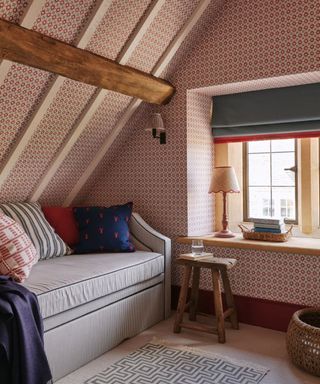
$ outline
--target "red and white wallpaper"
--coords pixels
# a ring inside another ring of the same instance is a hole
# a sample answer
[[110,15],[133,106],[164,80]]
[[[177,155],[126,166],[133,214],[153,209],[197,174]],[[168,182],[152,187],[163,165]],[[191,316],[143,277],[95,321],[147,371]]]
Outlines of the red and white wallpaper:
[[166,6],[162,7],[160,11],[151,25],[147,34],[142,39],[129,61],[128,64],[130,66],[146,72],[150,72],[166,49],[168,45],[178,32],[182,26],[190,16],[198,2],[199,1],[181,0],[170,0],[172,1],[167,1]]
[[188,91],[187,96],[187,180],[188,202],[188,229],[187,234],[190,236],[195,236],[213,232],[214,228],[214,197],[208,195],[211,178],[211,170],[214,164],[214,148],[212,142],[212,131],[209,118],[212,102],[211,98],[201,94],[190,91]]
[[[277,79],[285,77],[290,83],[291,75],[309,73],[299,79],[319,81],[320,61],[320,0],[291,1],[285,0],[212,0],[205,12],[162,75],[176,85],[177,93],[168,106],[156,107],[143,104],[125,127],[76,199],[76,203],[109,204],[133,201],[137,210],[151,225],[172,238],[182,235],[209,232],[213,225],[213,197],[207,194],[211,166],[214,156],[209,127],[210,91],[226,84],[236,83],[240,91],[244,83],[261,84],[260,79],[266,87],[279,84]],[[45,114],[7,180],[0,188],[0,201],[28,200],[74,129],[98,89],[70,80],[66,80]],[[320,258],[269,252],[218,249],[213,250],[217,255],[238,257],[239,264],[231,275],[235,293],[293,303],[320,305],[318,273],[312,280],[309,275],[319,270]],[[56,76],[43,71],[14,63],[0,86],[0,166],[3,166],[40,105]],[[108,91],[100,106],[41,196],[40,201],[47,204],[62,204],[123,113],[131,98]],[[167,0],[132,54],[129,65],[149,72],[188,19],[199,2],[194,0]],[[113,0],[88,44],[88,50],[115,60],[149,9],[152,0]],[[35,21],[33,29],[73,45],[86,28],[97,4],[95,0],[47,0]],[[30,0],[1,0],[0,5],[0,17],[18,24],[30,5]],[[146,131],[152,112],[161,112],[167,132],[167,145],[162,145]],[[173,284],[179,284],[181,276],[179,269],[173,268]],[[186,250],[185,246],[174,244],[174,255]],[[204,276],[203,288],[211,288],[208,279]]]
[[[27,200],[38,179],[44,172],[56,150],[61,144],[81,110],[85,105],[86,99],[82,89],[87,89],[90,98],[91,87],[68,80],[64,84],[46,115],[17,163],[10,176],[0,190],[0,201]],[[19,137],[25,130],[29,124],[30,120],[44,98],[49,87],[56,76],[43,71],[18,64],[13,64],[2,85],[0,83],[0,114],[10,114],[1,119],[1,137],[0,158],[2,162],[6,161]],[[96,2],[95,0],[84,0],[71,2],[63,1],[47,0],[33,26],[33,30],[63,41],[72,44],[85,26]],[[2,1],[0,9],[0,18],[4,16],[8,1]],[[74,116],[69,116],[72,109]],[[77,92],[82,88],[81,93]],[[79,96],[79,100],[75,99]]]
[[[282,253],[244,249],[239,249],[212,247],[206,247],[206,252],[212,252],[217,257],[222,257],[235,258],[238,262],[234,268],[229,272],[230,282],[234,293],[238,295],[302,305],[319,306],[320,300],[320,288],[319,284],[320,268],[319,256]],[[207,270],[201,270],[200,288],[210,290],[212,286],[212,279]],[[176,244],[174,249],[177,254],[180,253],[190,252],[190,246]],[[173,269],[173,280],[175,284],[179,284],[181,277],[181,271],[178,267]]]
[[[207,193],[207,188],[210,171],[209,165],[213,155],[212,142],[207,134],[210,120],[209,103],[210,88],[206,98],[199,88],[237,83],[238,92],[242,87],[240,83],[252,81],[251,87],[268,87],[299,82],[305,78],[307,82],[318,81],[320,68],[320,1],[289,2],[282,0],[254,1],[239,0],[223,2],[213,1],[204,15],[167,69],[166,76],[177,88],[177,94],[169,105],[161,108],[146,108],[131,120],[78,197],[78,202],[97,204],[113,204],[133,200],[135,207],[150,224],[173,239],[180,235],[195,234],[199,231],[209,232],[214,209]],[[236,258],[240,261],[231,273],[232,286],[236,294],[303,305],[320,305],[320,257],[261,251],[218,248],[207,248],[218,256]],[[156,110],[162,113],[167,133],[167,144],[162,146],[145,131],[151,114]],[[173,266],[173,284],[179,285],[181,280],[181,270]],[[174,255],[188,251],[190,247],[174,243]],[[211,289],[210,277],[204,274],[201,285],[203,289]],[[291,75],[309,73],[305,76],[291,77]]]
[[[67,140],[76,127],[79,120],[98,90],[94,87],[70,80],[65,80],[29,141],[25,143],[25,148],[5,182],[0,185],[0,201],[28,200]],[[0,88],[0,114],[1,120],[0,160],[3,167],[11,155],[17,142],[29,125],[33,115],[37,112],[56,76],[49,73],[14,63]],[[112,92],[107,92],[104,100],[78,139],[76,143],[46,188],[39,200],[48,204],[59,204],[63,202],[91,161],[114,126],[125,111],[131,99],[126,96]],[[166,0],[129,59],[128,65],[150,72],[197,5],[198,1]],[[132,4],[122,0],[113,0],[85,49],[112,59],[116,59],[128,41],[140,25],[151,4],[151,0],[135,0]],[[67,1],[61,0],[47,0],[36,18],[32,28],[47,35],[74,45],[86,29],[97,4],[96,0]],[[5,0],[0,3],[0,17],[18,23],[28,8],[28,2]]]
[[[41,100],[48,85],[54,76],[43,71],[14,63],[4,81],[0,86],[1,97],[0,98],[0,120],[1,124],[0,157],[0,161],[5,161],[11,153],[15,143],[18,139],[19,135],[23,132],[28,124],[28,122],[36,108],[36,104]],[[0,189],[0,196],[1,200],[6,198],[6,194],[2,194]],[[10,191],[7,196],[10,198]]]
[[5,1],[1,1],[0,8],[1,14],[0,14],[2,19],[15,23],[19,23],[27,10],[32,1],[33,0],[7,0]]
[[93,0],[65,1],[47,0],[44,5],[32,29],[51,37],[68,43],[74,42],[90,17],[92,11],[97,1]]

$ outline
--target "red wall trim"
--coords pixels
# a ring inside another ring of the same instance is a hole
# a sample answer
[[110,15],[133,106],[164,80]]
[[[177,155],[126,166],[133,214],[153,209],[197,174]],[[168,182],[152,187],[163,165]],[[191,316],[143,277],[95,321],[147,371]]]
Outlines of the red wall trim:
[[[285,332],[286,331],[291,318],[294,312],[305,307],[303,306],[294,304],[279,302],[263,299],[234,295],[235,300],[238,313],[239,321],[243,323]],[[198,308],[199,312],[210,314],[214,314],[213,301],[213,295],[212,291],[200,290],[199,293],[199,303]],[[180,287],[176,286],[172,286],[172,309],[176,309],[179,295]]]
[[286,139],[299,138],[306,138],[319,137],[320,135],[319,131],[315,131],[311,132],[297,132],[278,134],[265,134],[246,136],[234,136],[214,137],[214,144],[228,143],[241,142],[255,141],[260,140]]

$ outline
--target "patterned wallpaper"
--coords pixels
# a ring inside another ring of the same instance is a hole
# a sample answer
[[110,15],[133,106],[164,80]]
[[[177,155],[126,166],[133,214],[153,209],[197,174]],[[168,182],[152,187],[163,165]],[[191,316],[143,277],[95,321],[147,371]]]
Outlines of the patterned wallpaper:
[[210,97],[209,97],[188,90],[187,97],[187,180],[188,202],[188,227],[187,234],[191,236],[202,235],[214,231],[214,197],[208,194],[211,178],[211,170],[214,164],[214,148],[212,142],[212,131],[209,117],[212,102]]
[[[282,302],[302,305],[319,306],[320,302],[320,285],[319,281],[320,271],[320,263],[319,256],[282,253],[266,251],[261,251],[245,249],[238,249],[214,247],[206,247],[206,251],[214,253],[216,257],[224,257],[235,258],[238,262],[234,268],[229,272],[230,276],[230,280],[234,293],[239,295],[259,298]],[[200,288],[205,289],[211,289],[212,285],[211,275],[204,269],[201,273]],[[190,252],[190,246],[176,244],[174,250],[176,254]],[[181,272],[179,268],[174,268],[173,273],[173,281],[177,284],[181,278]]]
[[[172,238],[209,229],[212,201],[206,192],[206,181],[210,176],[209,165],[213,155],[212,142],[209,137],[197,134],[197,129],[204,135],[211,116],[200,111],[208,110],[208,99],[198,92],[189,90],[230,83],[263,79],[266,88],[275,82],[271,78],[285,76],[286,81],[291,81],[287,75],[320,71],[320,1],[289,2],[282,0],[260,0],[253,2],[245,0],[232,0],[223,2],[212,1],[207,11],[180,50],[166,72],[167,78],[177,86],[177,94],[168,106],[160,108],[167,131],[167,145],[161,146],[144,129],[148,124],[149,117],[154,108],[148,107],[141,111],[130,121],[78,197],[78,202],[97,204],[113,204],[133,200],[136,208],[151,225]],[[233,289],[236,294],[305,305],[320,305],[320,258],[316,256],[217,248],[207,248],[220,257],[236,257],[240,262],[231,275]],[[181,270],[173,266],[173,284],[181,284]],[[174,256],[191,248],[174,243]],[[202,288],[211,289],[210,277],[204,274]]]
[[[213,223],[213,198],[206,193],[214,154],[209,130],[208,99],[198,88],[234,83],[244,82],[265,79],[266,88],[275,82],[271,78],[320,70],[320,0],[291,1],[283,0],[212,0],[206,11],[162,74],[177,87],[176,95],[168,106],[158,107],[143,104],[122,131],[77,198],[77,203],[110,204],[133,200],[137,209],[151,225],[171,237],[211,230]],[[8,201],[28,199],[76,126],[78,120],[96,93],[96,88],[66,79],[6,182],[0,187],[0,201]],[[215,249],[222,256],[232,255],[240,259],[239,265],[231,277],[236,293],[296,303],[319,304],[319,279],[308,279],[310,272],[319,271],[320,258],[310,256],[286,255],[269,252],[223,250]],[[55,76],[43,71],[14,63],[0,87],[0,166],[3,166],[43,100]],[[47,204],[58,204],[62,203],[124,111],[130,101],[129,97],[109,92],[41,196],[40,201]],[[193,0],[167,0],[131,56],[129,64],[137,68],[150,71],[199,3]],[[127,0],[113,0],[88,44],[88,50],[113,59],[117,57],[149,8],[151,0],[134,0],[134,6],[128,6]],[[33,29],[73,44],[86,28],[97,2],[93,0],[47,0],[35,21]],[[0,5],[0,17],[19,24],[30,4],[27,0],[1,0]],[[144,130],[148,126],[150,113],[161,111],[167,131],[167,144],[162,146]],[[179,270],[174,267],[173,284],[179,284],[181,276]],[[174,244],[174,254],[184,251],[185,247]],[[203,288],[210,288],[209,280],[203,278]],[[300,273],[292,261],[305,268]],[[286,292],[285,286],[293,286],[295,290]]]
[[[43,120],[7,181],[0,190],[0,200],[23,200],[27,199],[38,177],[42,175],[44,169],[68,132],[71,124],[77,115],[81,101],[85,101],[84,95],[74,89],[77,85],[75,81],[67,80],[57,96],[59,101],[54,100],[57,104],[52,106]],[[10,115],[0,119],[1,125],[2,147],[0,151],[0,159],[4,162],[11,153],[17,139],[26,129],[32,116],[45,96],[47,89],[56,76],[49,73],[22,65],[14,64],[0,87],[1,94],[0,101],[0,113],[7,114],[8,110]],[[63,41],[72,44],[85,26],[97,0],[84,0],[77,2],[57,2],[53,0],[47,0],[32,29]],[[4,1],[0,11],[0,18],[5,13],[6,5],[9,1]],[[78,93],[80,101],[70,106],[70,100],[74,100]],[[88,88],[90,96],[91,87],[79,83],[78,88]],[[71,107],[76,110],[73,120],[69,113]],[[71,86],[68,93],[62,92],[67,90]],[[51,119],[47,117],[51,112]]]
[[[41,100],[49,84],[54,76],[43,71],[18,64],[13,64],[3,83],[0,87],[1,96],[0,99],[0,118],[1,124],[0,157],[1,161],[6,160],[11,152],[18,137],[25,130],[29,120],[36,108],[37,103]],[[7,198],[0,189],[0,200]],[[17,97],[17,89],[19,93]]]
[[[0,201],[26,200],[30,198],[48,169],[76,127],[81,115],[89,106],[97,91],[94,87],[67,79],[63,83],[14,167],[9,177],[0,187]],[[1,123],[0,158],[0,167],[5,165],[12,153],[18,140],[29,125],[33,115],[37,112],[56,76],[49,73],[14,63],[0,87],[0,119]],[[112,92],[107,92],[104,100],[91,119],[41,196],[40,201],[49,204],[61,204],[65,199],[127,107],[131,98]],[[129,65],[150,72],[155,64],[198,4],[198,0],[166,0],[129,59]],[[132,35],[140,25],[151,4],[151,0],[135,0],[132,4],[124,0],[113,0],[88,44],[86,49],[112,59],[116,59]],[[97,0],[58,0],[47,0],[35,21],[33,29],[55,38],[74,44],[85,30],[97,4]],[[18,22],[27,10],[29,2],[17,0],[5,0],[0,2],[0,18]]]
[[[101,146],[105,138],[125,111],[125,110],[132,98],[117,93],[109,92],[104,102],[98,110],[59,169],[59,171],[51,181],[40,200],[58,204],[61,203],[71,190],[98,150]],[[147,33],[136,48],[127,65],[149,72],[151,71],[156,61],[158,61],[165,49],[169,44],[174,36],[189,17],[197,2],[185,1],[183,8],[181,5],[181,0],[167,0],[167,1],[149,28]],[[134,18],[127,11],[134,13],[135,7],[123,8],[123,14],[119,15],[118,23],[121,24],[123,18]],[[143,58],[142,62],[137,59],[136,52]],[[164,32],[160,34],[153,31],[160,31]],[[164,33],[165,29],[169,33]]]
[[14,23],[19,23],[21,19],[24,15],[32,1],[32,0],[25,1],[23,0],[12,0],[8,1],[2,1],[1,4],[1,18]]

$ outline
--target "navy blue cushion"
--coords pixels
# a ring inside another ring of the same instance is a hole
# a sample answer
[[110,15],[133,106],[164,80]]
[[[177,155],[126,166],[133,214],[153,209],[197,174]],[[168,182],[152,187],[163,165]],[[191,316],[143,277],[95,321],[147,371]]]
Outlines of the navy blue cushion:
[[129,227],[128,225],[131,217],[133,204],[128,202],[127,204],[108,207],[75,207],[74,212],[75,218],[79,228],[80,240],[74,247],[75,253],[106,252],[134,252],[134,247],[130,241]]

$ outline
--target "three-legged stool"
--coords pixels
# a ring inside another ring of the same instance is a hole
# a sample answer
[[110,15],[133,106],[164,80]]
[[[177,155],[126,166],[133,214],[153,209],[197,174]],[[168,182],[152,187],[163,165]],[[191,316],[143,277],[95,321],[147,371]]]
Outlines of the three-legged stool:
[[[216,258],[212,256],[205,257],[194,260],[178,258],[176,262],[184,267],[184,271],[183,280],[180,292],[177,311],[174,326],[174,332],[179,333],[182,327],[210,333],[217,334],[219,343],[225,343],[225,326],[224,322],[226,318],[230,319],[232,328],[239,329],[238,319],[228,275],[228,270],[232,268],[236,263],[236,259],[222,258]],[[215,312],[217,323],[217,327],[200,324],[195,324],[196,319],[199,288],[200,268],[206,268],[211,270],[213,286],[213,292]],[[221,277],[224,289],[227,307],[226,311],[223,311],[220,277]],[[190,303],[186,303],[190,278],[193,272],[191,296]],[[189,307],[189,320],[193,322],[183,322],[183,317],[184,311]]]

